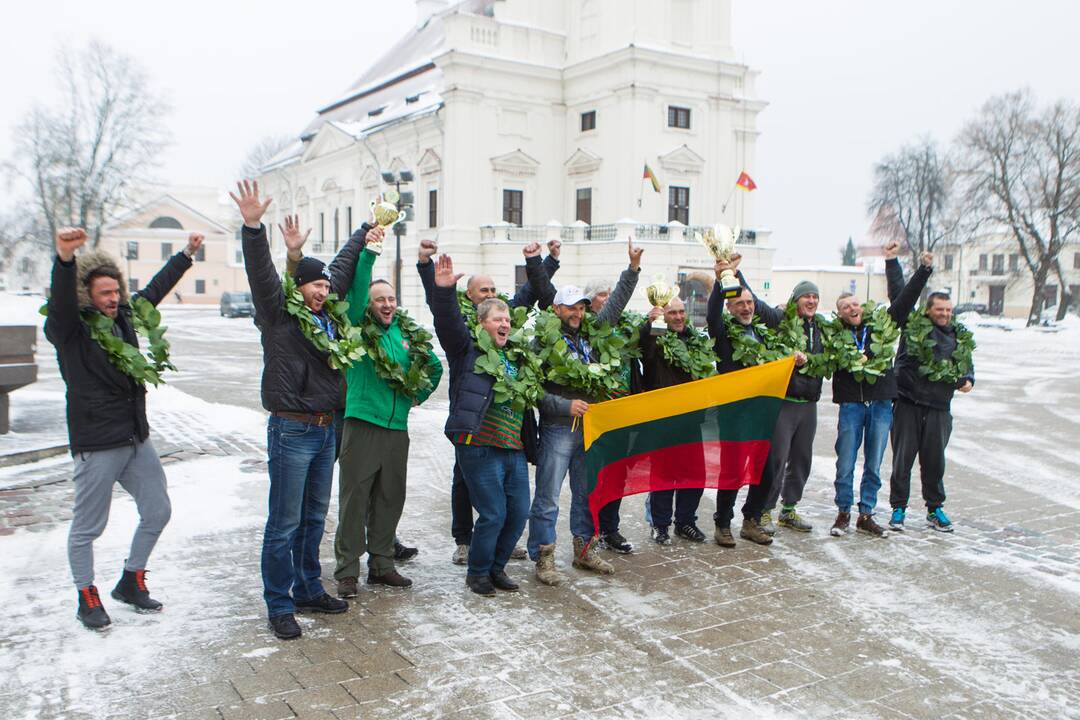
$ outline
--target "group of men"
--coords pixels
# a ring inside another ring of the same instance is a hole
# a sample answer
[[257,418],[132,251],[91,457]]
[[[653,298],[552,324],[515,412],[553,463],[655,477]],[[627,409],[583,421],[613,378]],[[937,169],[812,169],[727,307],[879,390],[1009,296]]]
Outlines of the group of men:
[[[594,403],[687,382],[706,374],[731,372],[747,365],[743,344],[763,342],[758,328],[779,328],[793,313],[805,343],[794,354],[797,369],[825,350],[817,286],[799,283],[786,307],[773,308],[755,296],[740,273],[741,293],[725,300],[718,281],[708,302],[707,336],[688,321],[685,305],[677,298],[642,320],[624,314],[641,274],[642,249],[628,243],[628,265],[614,284],[595,280],[585,288],[551,283],[559,267],[559,243],[549,243],[546,260],[536,242],[525,247],[527,283],[508,301],[499,298],[492,278],[474,274],[459,297],[452,262],[430,241],[421,243],[417,268],[450,366],[451,409],[445,432],[455,448],[451,501],[454,563],[468,565],[466,585],[481,596],[518,589],[505,570],[507,559],[527,553],[539,582],[554,586],[565,580],[554,564],[560,489],[569,475],[573,566],[603,574],[615,572],[601,550],[630,553],[634,548],[619,531],[619,501],[602,508],[596,529],[589,511],[582,418]],[[307,234],[291,216],[280,229],[290,258],[284,280],[274,266],[262,217],[272,200],[260,198],[257,184],[244,181],[233,196],[243,219],[243,255],[263,348],[262,404],[268,412],[267,449],[270,484],[261,565],[269,628],[282,640],[301,635],[295,612],[343,613],[357,592],[362,560],[367,555],[367,583],[409,587],[395,564],[404,552],[395,535],[405,501],[409,446],[408,411],[431,396],[444,372],[427,333],[399,308],[393,286],[372,276],[384,229],[364,223],[328,265],[301,252]],[[145,612],[162,609],[150,595],[145,580],[149,555],[170,514],[165,476],[149,438],[145,409],[145,372],[133,368],[128,347],[138,348],[152,309],[177,284],[203,240],[196,234],[136,298],[129,298],[117,265],[101,252],[75,252],[87,240],[84,230],[65,228],[58,232],[46,329],[68,388],[68,427],[75,464],[75,498],[69,553],[82,623],[97,630],[111,623],[94,586],[92,544],[105,528],[113,484],[118,482],[134,497],[141,518],[114,598]],[[891,429],[894,452],[890,528],[903,530],[914,459],[919,457],[928,524],[941,531],[952,530],[944,510],[944,453],[951,429],[949,406],[954,390],[970,391],[974,374],[952,381],[930,381],[902,338],[897,359],[875,377],[839,368],[832,379],[833,399],[839,406],[833,536],[849,531],[852,506],[857,505],[856,529],[879,537],[888,534],[873,518],[885,445]],[[795,370],[782,405],[761,482],[748,490],[739,537],[769,545],[778,525],[807,533],[812,527],[797,511],[809,473],[823,378]],[[672,534],[694,543],[706,540],[696,521],[702,488],[651,492],[646,507],[655,543],[670,544]],[[906,284],[893,245],[886,247],[890,321],[900,328],[909,320],[933,270],[929,253]],[[868,318],[855,298],[846,293],[837,300],[837,318],[864,361],[873,358],[879,314]],[[934,357],[949,358],[958,346],[949,295],[930,292],[925,305]],[[319,550],[328,512],[334,463],[340,463],[338,522],[334,541],[336,598],[322,586]],[[731,524],[738,490],[718,490],[714,520],[716,544],[735,547]],[[553,330],[523,350],[515,333],[535,304]],[[611,368],[602,386],[551,370],[574,365]],[[600,342],[597,327],[621,334],[619,363]],[[866,444],[858,502],[853,496],[854,469],[860,445]],[[715,266],[716,275],[739,268],[737,256]],[[536,465],[534,490],[528,499],[527,461]],[[527,552],[515,547],[528,522]],[[659,333],[651,326],[662,314],[666,327]],[[690,353],[669,353],[674,342]],[[677,357],[697,357],[694,367]]]

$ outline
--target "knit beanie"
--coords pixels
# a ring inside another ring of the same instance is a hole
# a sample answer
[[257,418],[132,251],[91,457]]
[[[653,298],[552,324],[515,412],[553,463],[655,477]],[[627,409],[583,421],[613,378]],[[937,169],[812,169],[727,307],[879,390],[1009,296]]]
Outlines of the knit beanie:
[[794,288],[791,294],[791,300],[796,300],[804,295],[811,294],[815,294],[820,296],[819,288],[816,284],[807,280],[805,280],[798,283]]
[[326,264],[314,257],[306,256],[300,260],[295,270],[293,278],[297,287],[316,280],[331,280],[331,276]]

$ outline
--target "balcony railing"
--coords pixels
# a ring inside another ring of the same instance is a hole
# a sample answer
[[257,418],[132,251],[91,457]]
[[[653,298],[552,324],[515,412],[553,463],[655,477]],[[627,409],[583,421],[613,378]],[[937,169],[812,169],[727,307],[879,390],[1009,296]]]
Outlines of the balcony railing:
[[[581,223],[565,226],[558,224],[517,226],[506,223],[480,226],[481,242],[511,242],[515,243],[542,242],[557,238],[565,243],[584,242],[610,242],[630,237],[643,242],[695,242],[696,234],[706,232],[711,226],[683,226],[679,223],[659,224],[643,224],[628,222],[591,225]],[[737,240],[740,245],[757,245],[756,230],[742,230]]]

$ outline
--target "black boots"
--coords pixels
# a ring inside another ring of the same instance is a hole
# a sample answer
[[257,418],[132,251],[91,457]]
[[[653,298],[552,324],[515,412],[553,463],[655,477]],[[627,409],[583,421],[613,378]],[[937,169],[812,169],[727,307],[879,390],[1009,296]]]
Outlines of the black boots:
[[276,637],[283,640],[288,640],[297,638],[301,636],[301,630],[295,619],[294,615],[290,613],[269,618],[269,624],[270,628]]
[[162,604],[150,597],[145,582],[146,570],[140,570],[131,571],[125,569],[121,579],[111,593],[113,598],[130,605],[134,606],[137,611],[144,612],[156,612],[162,610]]
[[79,590],[79,605],[76,618],[81,621],[85,627],[95,630],[100,630],[110,625],[111,621],[102,604],[97,589],[93,584]]

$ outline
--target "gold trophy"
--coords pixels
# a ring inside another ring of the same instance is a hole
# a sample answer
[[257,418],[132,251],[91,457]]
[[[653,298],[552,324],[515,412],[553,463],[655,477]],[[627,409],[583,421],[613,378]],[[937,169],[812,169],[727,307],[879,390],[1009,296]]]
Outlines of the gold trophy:
[[[664,279],[663,275],[656,275],[653,282],[647,286],[646,291],[647,298],[653,307],[663,309],[679,294],[679,289],[678,285],[668,285]],[[663,329],[667,326],[658,320],[653,322],[652,327],[659,329]]]
[[[737,226],[734,230],[724,225],[717,225],[712,228],[708,229],[704,235],[697,233],[696,237],[699,242],[706,247],[715,260],[719,261],[730,262],[735,252],[736,240],[740,234],[740,230]],[[721,272],[719,280],[723,297],[728,298],[738,297],[741,293],[741,285],[734,271],[730,269]]]
[[[406,212],[397,208],[395,204],[399,196],[395,190],[388,190],[380,202],[374,199],[370,201],[370,209],[373,221],[377,225],[386,230],[406,219]],[[382,242],[377,244],[369,243],[367,247],[376,254],[382,254]]]

